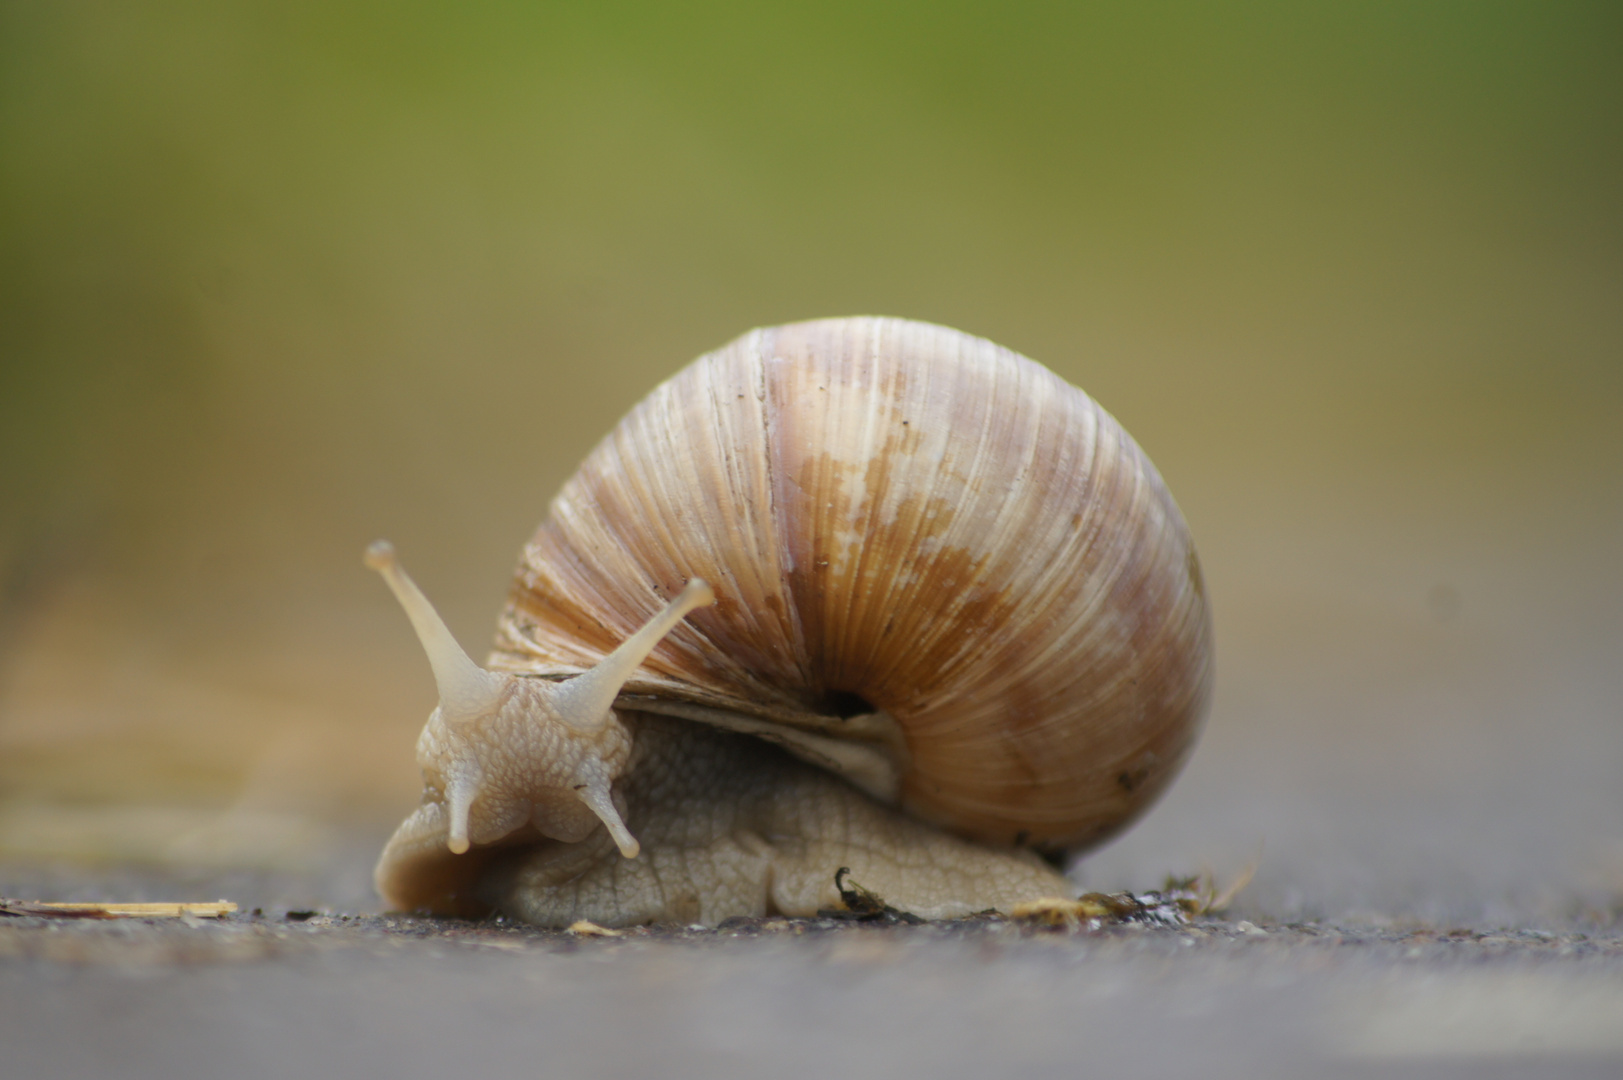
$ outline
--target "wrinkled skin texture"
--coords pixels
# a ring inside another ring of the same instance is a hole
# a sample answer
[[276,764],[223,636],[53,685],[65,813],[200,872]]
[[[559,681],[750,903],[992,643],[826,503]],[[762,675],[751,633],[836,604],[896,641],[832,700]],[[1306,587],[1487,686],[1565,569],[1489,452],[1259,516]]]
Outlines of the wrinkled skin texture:
[[715,924],[732,916],[805,915],[842,906],[833,877],[840,867],[850,867],[852,879],[898,909],[929,918],[948,918],[1075,890],[1035,854],[982,847],[919,823],[762,741],[667,717],[619,712],[634,745],[628,769],[615,785],[615,801],[642,848],[637,859],[625,859],[602,826],[578,843],[547,840],[526,826],[500,842],[456,857],[447,851],[444,804],[428,800],[398,831],[380,868],[379,888],[396,907],[470,916],[497,912],[540,925],[564,926],[583,918],[609,927],[664,922]]

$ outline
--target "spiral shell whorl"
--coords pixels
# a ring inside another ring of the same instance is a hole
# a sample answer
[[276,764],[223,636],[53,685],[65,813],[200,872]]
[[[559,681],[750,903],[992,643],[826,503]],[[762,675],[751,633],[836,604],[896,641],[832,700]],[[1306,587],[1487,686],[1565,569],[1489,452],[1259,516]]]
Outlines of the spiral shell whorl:
[[904,745],[888,748],[901,770],[900,804],[912,814],[981,841],[1059,848],[1097,843],[1135,818],[1175,774],[1197,732],[1211,678],[1209,620],[1193,547],[1181,516],[1154,469],[1121,427],[1086,395],[1017,353],[943,327],[898,319],[825,320],[754,331],[692,364],[652,392],[585,460],[526,549],[500,622],[492,667],[541,675],[580,671],[603,656],[694,575],[714,583],[719,602],[674,630],[625,689],[838,732],[843,704],[860,700],[894,718]]

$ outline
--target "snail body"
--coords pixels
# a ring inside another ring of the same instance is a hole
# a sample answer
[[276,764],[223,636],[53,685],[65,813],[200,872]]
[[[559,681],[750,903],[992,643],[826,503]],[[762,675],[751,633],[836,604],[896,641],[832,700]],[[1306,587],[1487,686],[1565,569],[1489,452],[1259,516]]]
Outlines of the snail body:
[[389,841],[376,872],[379,891],[395,907],[453,914],[506,913],[538,923],[716,922],[733,915],[804,914],[839,905],[838,868],[897,908],[932,918],[957,915],[1069,891],[1049,857],[1098,845],[1140,815],[1177,772],[1197,734],[1211,685],[1210,620],[1192,540],[1157,472],[1119,425],[1087,396],[1032,361],[980,339],[926,323],[859,317],[756,330],[689,365],[642,401],[585,460],[522,553],[486,671],[466,658],[384,548],[368,557],[389,576],[429,651],[443,699],[418,742],[425,800]]

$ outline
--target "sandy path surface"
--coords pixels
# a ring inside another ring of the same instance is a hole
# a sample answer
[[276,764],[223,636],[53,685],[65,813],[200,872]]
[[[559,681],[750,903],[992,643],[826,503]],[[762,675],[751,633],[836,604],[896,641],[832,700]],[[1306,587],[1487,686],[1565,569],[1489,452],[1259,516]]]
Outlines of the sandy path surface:
[[1163,1076],[1616,1076],[1623,1052],[1623,938],[1614,933],[1466,932],[1202,921],[1183,929],[1035,930],[997,921],[926,927],[877,927],[823,920],[740,922],[712,932],[671,929],[601,939],[494,924],[435,923],[404,918],[247,916],[192,925],[55,923],[20,918],[0,927],[0,1026],[9,1076],[573,1076],[1042,1076],[1076,1072]]

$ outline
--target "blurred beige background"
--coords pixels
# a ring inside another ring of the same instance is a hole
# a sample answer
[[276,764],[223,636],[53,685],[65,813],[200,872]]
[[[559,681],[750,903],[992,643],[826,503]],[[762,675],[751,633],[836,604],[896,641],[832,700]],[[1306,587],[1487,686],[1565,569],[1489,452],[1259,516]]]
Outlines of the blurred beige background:
[[1205,746],[1161,809],[1080,871],[1091,885],[1151,887],[1168,871],[1236,871],[1263,851],[1249,903],[1273,915],[1546,919],[1614,914],[1623,886],[1623,77],[1623,17],[1606,4],[844,5],[769,14],[752,5],[151,2],[6,5],[0,20],[0,859],[307,871],[348,865],[416,800],[412,739],[434,700],[427,666],[390,596],[358,560],[365,542],[387,535],[471,652],[483,649],[517,549],[572,466],[627,407],[687,360],[754,326],[832,314],[889,313],[944,322],[1027,353],[1088,390],[1118,416],[1158,463],[1194,527],[1215,601],[1220,683]]

